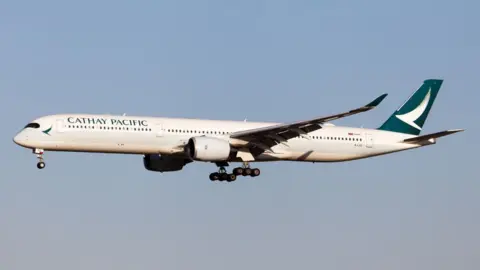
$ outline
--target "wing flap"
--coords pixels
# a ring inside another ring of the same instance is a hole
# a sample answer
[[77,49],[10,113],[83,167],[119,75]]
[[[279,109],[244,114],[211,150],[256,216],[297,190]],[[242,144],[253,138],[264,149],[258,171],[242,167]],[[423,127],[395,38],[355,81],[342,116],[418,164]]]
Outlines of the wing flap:
[[310,120],[296,122],[288,124],[282,124],[270,126],[254,129],[236,132],[231,134],[231,138],[260,137],[266,137],[267,134],[274,135],[279,135],[287,140],[297,136],[304,135],[308,133],[322,128],[321,124],[330,121],[338,119],[363,112],[369,111],[379,105],[388,94],[383,94],[371,102],[364,106],[345,112],[324,117],[315,118]]
[[434,139],[453,134],[455,133],[464,131],[464,129],[451,129],[453,130],[448,130],[419,136],[407,139],[406,138],[403,142],[407,143],[416,144],[428,141],[432,139]]
[[265,152],[273,152],[272,147],[279,144],[289,147],[288,140],[297,137],[303,137],[309,139],[308,133],[315,131],[322,128],[324,123],[341,118],[371,110],[381,103],[388,94],[382,94],[371,102],[361,107],[345,112],[324,117],[320,117],[309,120],[295,122],[287,124],[280,124],[236,132],[230,134],[230,137],[243,140],[248,142],[247,146],[254,155],[255,156]]

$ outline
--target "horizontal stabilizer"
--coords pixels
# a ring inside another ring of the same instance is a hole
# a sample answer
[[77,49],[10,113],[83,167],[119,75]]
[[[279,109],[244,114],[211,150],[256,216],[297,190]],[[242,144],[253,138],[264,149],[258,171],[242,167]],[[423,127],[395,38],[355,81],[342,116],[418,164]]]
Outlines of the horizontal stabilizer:
[[404,140],[405,143],[410,143],[415,144],[428,141],[432,139],[434,139],[445,136],[450,135],[455,133],[464,131],[464,129],[454,129],[452,130],[448,130],[430,134],[428,134],[407,139]]

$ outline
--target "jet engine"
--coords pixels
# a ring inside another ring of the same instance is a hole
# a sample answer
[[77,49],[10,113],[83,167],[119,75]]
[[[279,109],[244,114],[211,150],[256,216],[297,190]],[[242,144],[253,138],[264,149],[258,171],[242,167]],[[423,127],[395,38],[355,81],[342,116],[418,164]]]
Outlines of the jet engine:
[[144,166],[147,170],[151,171],[162,172],[179,171],[188,163],[193,161],[180,157],[168,156],[163,156],[150,154],[144,156],[143,159]]
[[230,155],[231,149],[230,143],[228,141],[217,138],[209,137],[193,137],[189,139],[189,140],[185,148],[186,155],[192,160],[205,161],[224,161],[228,159]]

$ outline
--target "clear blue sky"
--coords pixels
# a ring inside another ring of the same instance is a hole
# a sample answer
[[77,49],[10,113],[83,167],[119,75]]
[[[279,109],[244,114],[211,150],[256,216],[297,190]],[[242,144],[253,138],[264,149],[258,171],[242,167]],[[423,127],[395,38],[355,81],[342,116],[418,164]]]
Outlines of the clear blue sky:
[[[61,1],[40,1],[6,1],[0,4],[0,113],[2,117],[0,177],[0,268],[9,270],[104,269],[359,269],[461,269],[480,269],[480,185],[477,171],[479,147],[478,143],[480,36],[479,1],[280,1]],[[75,112],[228,119],[289,122],[341,111],[362,105],[385,91],[391,95],[374,111],[335,122],[339,125],[378,127],[426,78],[443,78],[445,81],[423,132],[433,132],[451,128],[466,128],[466,132],[444,138],[435,146],[388,156],[340,164],[282,163],[259,164],[263,176],[255,179],[240,179],[233,183],[210,183],[207,174],[216,168],[209,164],[195,163],[178,173],[163,174],[144,171],[141,157],[96,154],[46,153],[47,169],[36,170],[36,158],[27,150],[14,145],[12,138],[27,122],[42,115]]]

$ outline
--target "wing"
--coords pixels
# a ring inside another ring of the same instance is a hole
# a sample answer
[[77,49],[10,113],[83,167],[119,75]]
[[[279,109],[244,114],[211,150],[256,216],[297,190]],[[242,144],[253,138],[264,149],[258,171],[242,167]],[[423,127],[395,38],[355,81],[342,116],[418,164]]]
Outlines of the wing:
[[406,138],[403,142],[407,143],[416,144],[420,144],[427,141],[445,136],[450,135],[455,133],[465,131],[462,129],[455,129],[451,130],[448,130],[430,134],[423,135],[407,139]]
[[328,116],[316,118],[309,120],[296,122],[288,124],[282,124],[247,130],[236,132],[231,134],[231,138],[235,138],[249,141],[251,146],[255,146],[262,149],[262,151],[271,151],[271,147],[280,143],[284,143],[288,140],[298,136],[303,136],[307,138],[306,134],[322,128],[323,123],[367,111],[371,110],[381,103],[388,94],[383,94],[371,102],[364,106],[345,112]]

